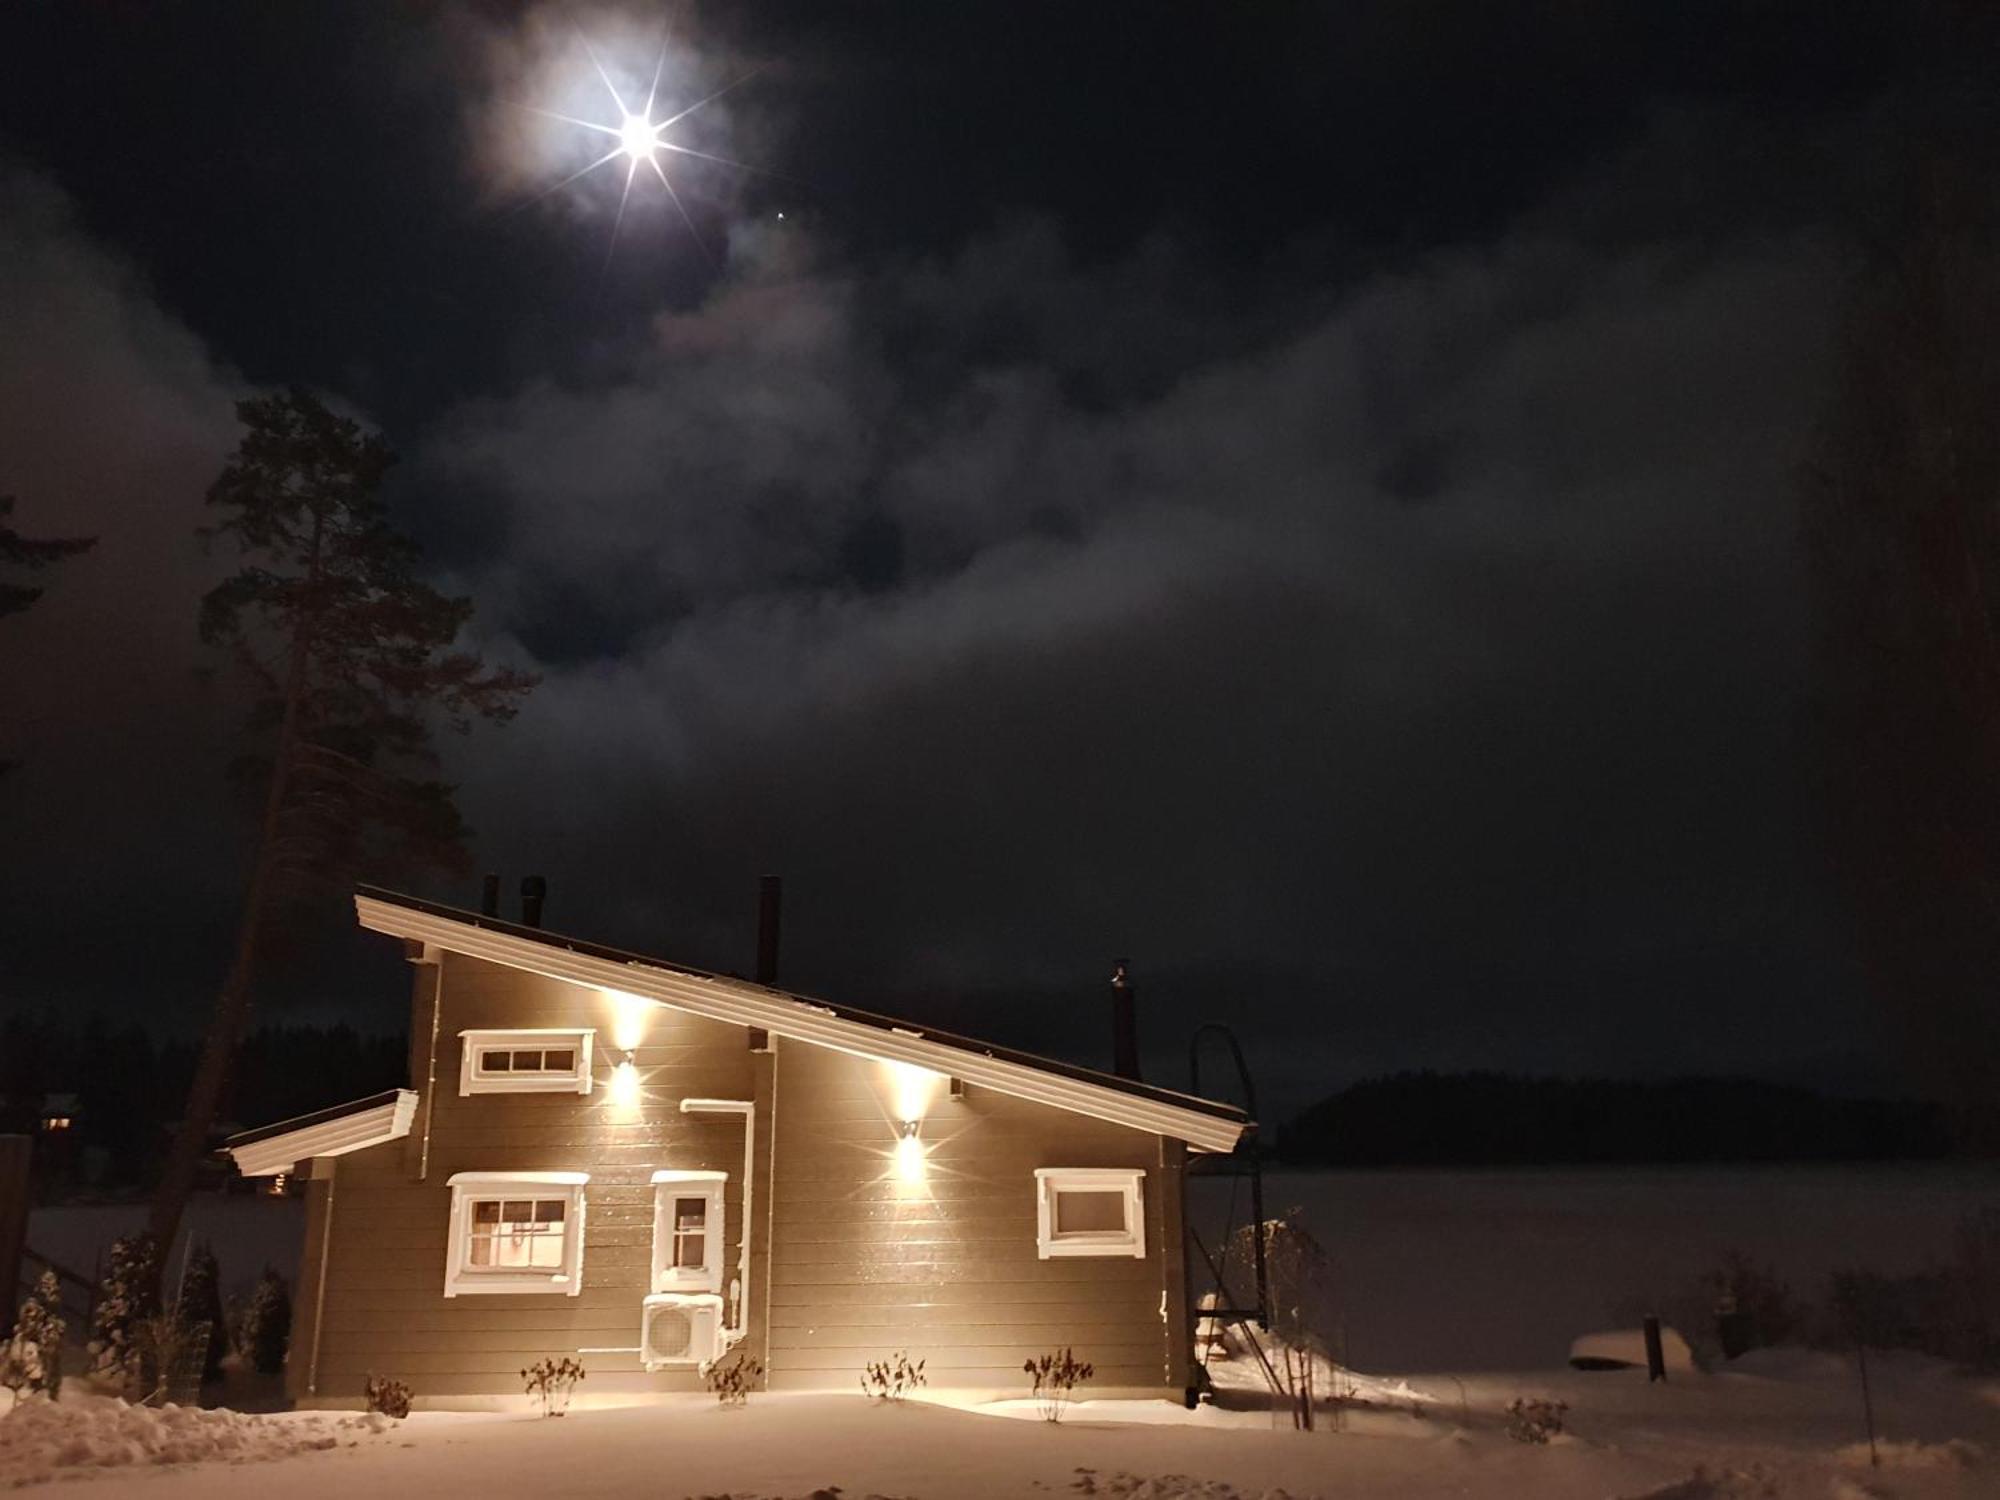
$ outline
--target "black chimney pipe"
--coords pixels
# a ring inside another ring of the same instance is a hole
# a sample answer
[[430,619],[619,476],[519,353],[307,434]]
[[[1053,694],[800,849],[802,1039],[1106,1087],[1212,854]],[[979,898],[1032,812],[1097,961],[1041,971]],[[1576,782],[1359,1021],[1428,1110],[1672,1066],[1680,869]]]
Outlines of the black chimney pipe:
[[1133,989],[1130,983],[1127,960],[1115,959],[1112,981],[1113,1072],[1119,1076],[1141,1082]]
[[521,880],[521,921],[524,926],[538,928],[542,925],[542,917],[547,888],[546,879],[539,875],[530,875]]
[[500,917],[500,878],[497,873],[488,872],[483,877],[480,909],[482,915],[493,918]]
[[781,925],[782,883],[780,875],[764,875],[759,878],[759,905],[755,981],[761,985],[771,986],[777,983]]

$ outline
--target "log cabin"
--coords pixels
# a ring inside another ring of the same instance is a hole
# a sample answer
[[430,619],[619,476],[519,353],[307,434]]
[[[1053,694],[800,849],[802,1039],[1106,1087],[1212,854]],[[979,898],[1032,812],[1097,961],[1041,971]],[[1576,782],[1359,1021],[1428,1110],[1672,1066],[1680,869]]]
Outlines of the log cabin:
[[925,1361],[929,1388],[980,1400],[1028,1394],[1023,1362],[1067,1345],[1096,1368],[1089,1395],[1181,1397],[1191,1383],[1192,1336],[1182,1214],[1188,1154],[1233,1151],[1253,1126],[1237,1107],[543,930],[537,899],[518,923],[498,918],[490,881],[487,911],[469,912],[366,886],[354,898],[361,926],[404,943],[414,974],[407,1087],[232,1136],[226,1148],[245,1177],[293,1174],[306,1180],[305,1230],[285,1384],[299,1406],[358,1407],[370,1373],[409,1381],[422,1407],[506,1406],[523,1399],[522,1369],[545,1357],[579,1359],[592,1401],[700,1390],[713,1370],[741,1360],[766,1388],[855,1391],[864,1366],[900,1350]]

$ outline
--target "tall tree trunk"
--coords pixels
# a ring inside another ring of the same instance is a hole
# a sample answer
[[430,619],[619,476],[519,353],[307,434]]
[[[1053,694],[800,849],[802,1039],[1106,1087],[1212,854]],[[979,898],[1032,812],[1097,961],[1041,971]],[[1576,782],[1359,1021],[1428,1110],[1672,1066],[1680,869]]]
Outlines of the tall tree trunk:
[[311,647],[312,601],[317,592],[323,523],[316,518],[308,579],[308,604],[294,630],[287,675],[283,713],[231,967],[219,993],[180,1122],[151,1209],[148,1228],[159,1248],[158,1262],[164,1266],[176,1236],[248,1022],[265,913],[275,881],[278,843],[290,775],[300,739],[300,725]]

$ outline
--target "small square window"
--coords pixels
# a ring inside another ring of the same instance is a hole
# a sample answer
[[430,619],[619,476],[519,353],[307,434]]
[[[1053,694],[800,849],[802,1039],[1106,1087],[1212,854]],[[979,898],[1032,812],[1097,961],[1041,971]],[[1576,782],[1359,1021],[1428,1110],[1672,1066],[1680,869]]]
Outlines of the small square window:
[[1038,1252],[1041,1258],[1084,1256],[1144,1256],[1143,1169],[1109,1168],[1048,1168],[1036,1170]]
[[591,1052],[594,1033],[588,1029],[549,1031],[461,1031],[462,1051],[460,1094],[547,1092],[588,1094],[591,1090]]

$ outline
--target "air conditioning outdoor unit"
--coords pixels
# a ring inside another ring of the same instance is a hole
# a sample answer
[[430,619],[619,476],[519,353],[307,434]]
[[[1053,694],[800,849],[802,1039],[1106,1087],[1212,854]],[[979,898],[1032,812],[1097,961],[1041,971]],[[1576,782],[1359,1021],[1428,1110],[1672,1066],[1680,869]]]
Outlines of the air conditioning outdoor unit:
[[649,1295],[644,1299],[641,1339],[641,1358],[648,1371],[677,1366],[704,1366],[718,1357],[722,1299],[714,1293],[687,1294],[666,1293]]

